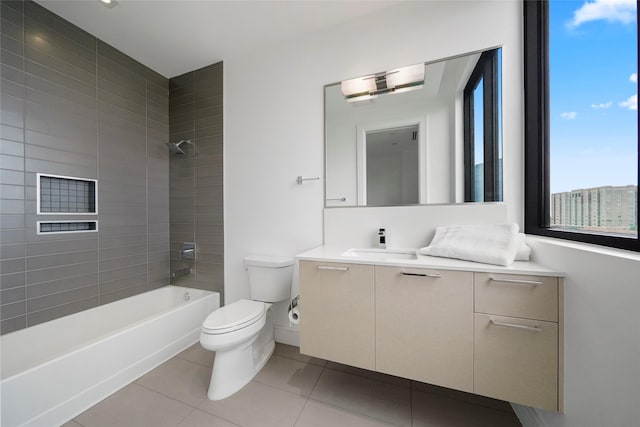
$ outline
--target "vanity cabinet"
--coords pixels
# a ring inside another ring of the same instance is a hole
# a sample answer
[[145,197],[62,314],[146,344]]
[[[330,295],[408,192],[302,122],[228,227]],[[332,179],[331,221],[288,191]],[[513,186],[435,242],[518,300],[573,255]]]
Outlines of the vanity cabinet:
[[375,266],[376,371],[469,392],[473,392],[473,272]]
[[300,301],[302,314],[301,319],[300,349],[302,353],[345,364],[375,371],[375,318],[374,295],[374,266],[344,263],[300,261]]
[[475,273],[474,367],[474,393],[553,411],[561,410],[561,382],[559,365],[561,357],[559,300],[561,301],[559,278],[552,277]]
[[552,411],[562,411],[563,382],[563,297],[562,278],[531,263],[521,264],[522,269],[495,267],[475,272],[472,263],[436,260],[432,265],[419,266],[386,262],[322,262],[312,259],[301,259],[300,264],[300,295],[301,313],[300,340],[302,353],[354,366]]

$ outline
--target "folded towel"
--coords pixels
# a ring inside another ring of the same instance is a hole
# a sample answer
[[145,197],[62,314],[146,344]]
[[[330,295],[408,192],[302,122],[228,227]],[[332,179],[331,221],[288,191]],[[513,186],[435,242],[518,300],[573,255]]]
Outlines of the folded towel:
[[518,244],[518,248],[516,256],[514,261],[530,261],[531,248],[526,244],[525,237],[525,233],[517,233]]
[[506,266],[511,264],[517,255],[520,241],[518,237],[518,224],[510,224],[480,225],[473,225],[446,227],[437,227],[434,237],[429,246],[418,250],[418,254],[459,259]]

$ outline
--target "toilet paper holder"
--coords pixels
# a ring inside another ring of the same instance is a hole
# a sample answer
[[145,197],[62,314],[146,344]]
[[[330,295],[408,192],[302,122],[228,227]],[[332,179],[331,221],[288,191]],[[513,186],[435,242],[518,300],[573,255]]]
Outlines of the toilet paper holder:
[[299,325],[300,321],[300,314],[299,305],[300,299],[299,295],[290,301],[288,309],[288,315],[290,326],[294,326]]
[[290,312],[291,310],[299,305],[300,296],[298,295],[291,300],[288,307],[288,311]]

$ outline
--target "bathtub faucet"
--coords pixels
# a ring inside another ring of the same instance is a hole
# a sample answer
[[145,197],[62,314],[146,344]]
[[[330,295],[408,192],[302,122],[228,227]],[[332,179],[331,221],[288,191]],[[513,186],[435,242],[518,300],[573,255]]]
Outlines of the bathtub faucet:
[[171,277],[174,278],[175,278],[188,275],[192,273],[192,269],[190,268],[185,268],[178,270],[171,273]]

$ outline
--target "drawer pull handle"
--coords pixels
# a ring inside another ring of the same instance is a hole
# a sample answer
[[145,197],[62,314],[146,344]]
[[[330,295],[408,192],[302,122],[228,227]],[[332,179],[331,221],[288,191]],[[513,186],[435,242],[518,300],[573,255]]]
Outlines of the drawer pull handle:
[[318,267],[317,265],[317,269],[321,270],[325,270],[344,271],[348,271],[349,269],[348,267],[344,267],[328,266],[319,265]]
[[537,286],[537,285],[541,285],[544,283],[541,281],[530,280],[514,279],[506,279],[496,278],[492,276],[489,277],[490,281],[518,284],[528,285],[532,285]]
[[490,319],[490,323],[497,326],[501,326],[528,330],[538,332],[543,331],[541,330],[543,329],[538,326],[531,326],[515,324],[509,323],[497,322],[492,319]]
[[437,273],[413,273],[401,272],[402,275],[409,276],[425,277],[436,278],[440,278],[442,277],[441,274]]

